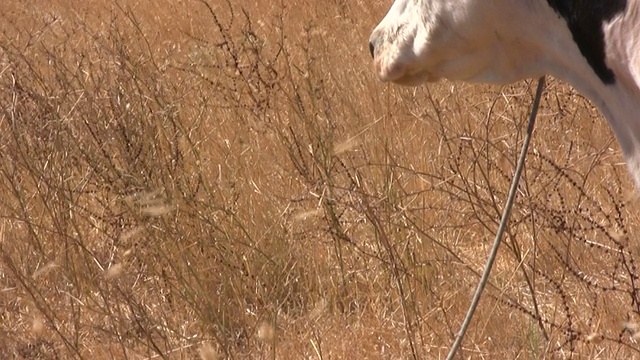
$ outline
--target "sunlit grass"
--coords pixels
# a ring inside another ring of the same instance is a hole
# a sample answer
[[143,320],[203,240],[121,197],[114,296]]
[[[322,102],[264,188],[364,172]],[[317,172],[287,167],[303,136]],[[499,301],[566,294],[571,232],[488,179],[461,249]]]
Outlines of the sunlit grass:
[[[370,69],[366,38],[389,4],[378,2],[227,3],[222,1],[101,2],[53,1],[45,5],[9,0],[0,4],[0,217],[0,297],[1,315],[0,358],[189,358],[381,359],[443,357],[457,332],[495,232],[521,141],[533,88],[526,82],[500,88],[443,82],[413,89],[380,83]],[[631,358],[636,355],[638,294],[635,198],[615,140],[593,107],[568,86],[552,81],[547,90],[517,202],[488,290],[464,344],[461,357],[495,359],[577,357]]]

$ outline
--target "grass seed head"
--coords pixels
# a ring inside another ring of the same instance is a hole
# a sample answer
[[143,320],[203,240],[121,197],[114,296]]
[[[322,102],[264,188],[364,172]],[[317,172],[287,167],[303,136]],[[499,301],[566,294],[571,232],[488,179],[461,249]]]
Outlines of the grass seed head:
[[108,268],[105,272],[105,277],[108,279],[115,279],[121,276],[123,271],[123,267],[122,263],[116,263],[118,264],[114,264]]
[[200,359],[205,360],[217,360],[219,357],[216,351],[211,344],[207,343],[203,343],[199,350]]
[[40,277],[44,276],[50,272],[50,271],[59,266],[53,261],[51,261],[39,269],[34,272],[32,276],[33,279],[36,279]]
[[632,320],[625,322],[623,326],[625,330],[629,332],[633,338],[637,335],[640,329],[640,324]]
[[349,151],[354,148],[358,145],[358,141],[352,138],[342,143],[336,145],[333,150],[335,155],[338,155],[345,152]]
[[141,209],[141,213],[144,215],[152,217],[158,217],[169,213],[173,211],[174,207],[170,205],[165,204],[161,204],[159,205],[153,205],[145,207]]
[[136,237],[141,233],[144,228],[142,226],[138,226],[130,230],[123,232],[120,237],[120,241],[125,242],[126,242]]
[[312,218],[317,217],[322,215],[323,211],[323,209],[319,208],[318,209],[314,209],[306,211],[303,211],[293,215],[293,220],[298,221],[303,221]]
[[586,337],[586,341],[592,343],[596,344],[601,343],[603,339],[603,335],[595,332],[590,334]]
[[43,332],[45,327],[44,325],[44,321],[39,317],[34,317],[32,321],[31,328],[32,333],[35,335],[39,335]]
[[275,335],[275,330],[272,325],[265,321],[259,327],[257,333],[258,338],[264,341],[272,341]]
[[320,319],[325,312],[326,308],[327,309],[328,305],[327,301],[325,299],[321,299],[321,300],[317,302],[312,310],[309,314],[309,317],[314,321],[316,321]]

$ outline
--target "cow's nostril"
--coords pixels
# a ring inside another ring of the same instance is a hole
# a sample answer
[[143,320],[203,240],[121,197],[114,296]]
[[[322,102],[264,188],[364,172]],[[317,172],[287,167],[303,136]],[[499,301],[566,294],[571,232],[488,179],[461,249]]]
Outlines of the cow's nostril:
[[369,47],[370,53],[372,58],[374,58],[374,55],[375,47],[373,43],[373,42],[370,41],[369,43]]

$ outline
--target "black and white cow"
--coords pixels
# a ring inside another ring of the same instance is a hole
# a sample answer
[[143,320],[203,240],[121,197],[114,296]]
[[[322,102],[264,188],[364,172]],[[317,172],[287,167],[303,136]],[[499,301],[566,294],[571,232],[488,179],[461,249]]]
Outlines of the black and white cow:
[[525,78],[537,77],[548,74],[568,82],[594,102],[607,119],[620,144],[636,185],[640,190],[640,0],[396,0],[387,14],[371,35],[369,45],[379,79],[406,85],[416,85],[442,78],[475,82],[508,83]]

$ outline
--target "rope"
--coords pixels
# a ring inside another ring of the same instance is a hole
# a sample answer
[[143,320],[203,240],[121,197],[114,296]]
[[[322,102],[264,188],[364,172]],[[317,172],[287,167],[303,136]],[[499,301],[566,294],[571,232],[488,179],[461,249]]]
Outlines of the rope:
[[447,360],[452,360],[459,348],[469,326],[487,282],[501,242],[501,239],[509,219],[511,209],[515,199],[528,148],[532,135],[541,97],[545,83],[545,77],[543,76],[538,80],[538,84],[531,112],[527,129],[521,151],[516,168],[507,199],[506,205],[503,211],[501,220],[495,238],[493,246],[487,260],[484,270],[469,308],[459,331],[447,357]]

